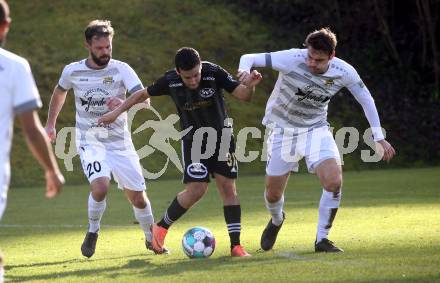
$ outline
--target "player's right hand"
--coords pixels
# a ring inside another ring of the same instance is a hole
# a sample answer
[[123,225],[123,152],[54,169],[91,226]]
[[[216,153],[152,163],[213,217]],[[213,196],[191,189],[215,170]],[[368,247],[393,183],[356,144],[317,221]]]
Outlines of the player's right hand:
[[62,186],[65,182],[65,180],[63,176],[60,172],[51,171],[47,171],[45,172],[46,184],[46,192],[45,196],[48,198],[54,198],[61,190]]
[[47,135],[51,143],[55,142],[56,138],[56,128],[51,126],[47,126],[44,128]]

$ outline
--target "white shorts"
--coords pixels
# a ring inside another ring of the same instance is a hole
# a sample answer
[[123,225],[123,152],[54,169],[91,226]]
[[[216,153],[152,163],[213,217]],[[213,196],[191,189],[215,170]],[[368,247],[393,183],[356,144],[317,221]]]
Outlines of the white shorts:
[[4,212],[6,208],[7,195],[8,187],[3,184],[0,183],[1,187],[0,188],[0,219],[1,221]]
[[142,173],[142,168],[136,151],[132,150],[119,151],[113,150],[108,150],[103,147],[86,145],[87,146],[81,146],[78,150],[84,172],[90,183],[97,178],[102,177],[107,177],[111,180],[111,172],[120,189],[127,189],[135,191],[142,191],[146,189],[145,180]]
[[0,171],[0,221],[6,208],[7,199],[7,195],[9,186],[9,174],[5,173],[4,173]]
[[299,162],[304,156],[309,173],[314,173],[317,166],[323,161],[329,159],[335,159],[339,165],[341,164],[339,151],[332,135],[327,126],[308,130],[299,128],[285,129],[277,127],[271,130],[267,142],[267,155],[266,174],[269,176],[278,176],[283,175],[291,171],[298,172]]

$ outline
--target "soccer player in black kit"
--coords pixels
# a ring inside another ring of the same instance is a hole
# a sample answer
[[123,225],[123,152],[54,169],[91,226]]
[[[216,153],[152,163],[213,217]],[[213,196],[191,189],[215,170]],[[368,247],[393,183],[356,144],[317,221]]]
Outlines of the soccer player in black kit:
[[182,149],[184,164],[184,190],[179,193],[167,209],[162,219],[157,223],[152,225],[153,241],[153,249],[158,253],[162,253],[164,249],[164,240],[170,226],[177,220],[206,193],[211,174],[215,179],[218,191],[223,201],[225,218],[231,243],[231,256],[241,257],[250,256],[240,244],[241,218],[241,208],[235,184],[237,176],[237,162],[235,158],[235,144],[232,134],[232,127],[228,122],[228,118],[224,104],[223,89],[230,93],[237,98],[244,101],[250,101],[255,86],[261,81],[262,77],[257,71],[253,71],[247,80],[240,83],[221,67],[215,64],[201,60],[197,51],[193,48],[183,47],[176,52],[175,59],[175,69],[168,71],[154,83],[146,88],[133,94],[117,108],[101,117],[99,122],[105,124],[111,123],[122,113],[137,103],[143,102],[151,96],[169,95],[173,100],[180,118],[182,130],[192,128],[182,139]]

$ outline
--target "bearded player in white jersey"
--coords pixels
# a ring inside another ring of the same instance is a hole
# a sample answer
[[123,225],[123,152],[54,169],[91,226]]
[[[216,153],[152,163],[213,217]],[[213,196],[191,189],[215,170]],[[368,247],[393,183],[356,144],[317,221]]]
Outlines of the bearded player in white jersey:
[[261,248],[266,251],[272,249],[285,218],[284,209],[284,191],[291,171],[298,171],[298,161],[304,157],[310,173],[316,173],[322,185],[323,189],[319,205],[319,213],[315,247],[315,252],[343,252],[327,238],[340,203],[342,191],[342,173],[340,156],[334,139],[328,128],[327,109],[330,98],[345,86],[361,105],[369,123],[379,152],[383,152],[383,160],[388,162],[395,154],[394,148],[386,141],[382,132],[379,117],[373,98],[356,71],[351,65],[335,56],[336,36],[328,27],[309,33],[304,43],[305,49],[293,49],[269,53],[247,54],[241,57],[239,68],[239,79],[244,80],[248,77],[252,67],[269,67],[279,72],[278,80],[267,103],[263,124],[271,130],[267,143],[266,187],[264,196],[266,206],[272,217],[263,232],[261,238]]
[[[64,182],[64,178],[60,172],[47,137],[37,114],[37,110],[41,105],[41,101],[29,64],[27,60],[2,48],[6,40],[6,36],[9,30],[11,21],[8,4],[4,0],[0,0],[0,92],[2,100],[0,106],[0,208],[0,219],[1,219],[5,209],[10,176],[10,166],[9,157],[12,139],[14,115],[18,117],[21,123],[22,129],[27,141],[29,148],[34,156],[45,170],[46,186],[46,197],[53,198],[59,193]],[[0,282],[4,282],[3,273],[3,260],[0,253]]]
[[91,257],[95,251],[101,219],[106,207],[106,197],[112,173],[119,188],[123,190],[133,207],[135,218],[139,223],[145,235],[145,246],[151,250],[151,237],[150,226],[154,221],[150,202],[147,197],[145,182],[138,156],[133,145],[127,123],[127,114],[122,115],[112,124],[106,127],[98,124],[98,118],[117,106],[125,97],[127,90],[130,94],[144,88],[137,75],[129,65],[123,62],[112,59],[112,41],[114,33],[110,21],[100,20],[94,20],[85,28],[85,46],[89,52],[88,58],[67,65],[64,69],[58,83],[53,92],[46,126],[46,130],[52,141],[56,139],[56,121],[64,103],[69,90],[73,89],[75,97],[76,113],[76,143],[85,175],[90,183],[91,191],[88,201],[88,209],[89,227],[81,248],[82,254],[86,257]]

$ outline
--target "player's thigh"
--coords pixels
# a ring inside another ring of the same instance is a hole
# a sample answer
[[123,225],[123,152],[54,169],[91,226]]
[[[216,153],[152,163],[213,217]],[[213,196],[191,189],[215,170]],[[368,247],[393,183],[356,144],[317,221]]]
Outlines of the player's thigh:
[[107,157],[107,153],[105,149],[100,147],[88,146],[81,146],[79,149],[79,153],[83,171],[90,184],[97,178],[105,177],[109,179],[111,178],[111,172],[110,168],[106,159]]
[[299,164],[298,163],[302,156],[301,152],[304,145],[303,146],[297,137],[289,133],[272,131],[267,141],[267,151],[266,174],[268,176],[282,176],[292,171],[297,172]]
[[320,127],[310,131],[307,138],[307,142],[305,154],[305,158],[309,173],[315,173],[318,166],[325,161],[329,159],[333,159],[336,164],[340,167],[341,163],[340,154],[337,146],[332,134],[327,127]]
[[132,150],[126,150],[122,151],[109,151],[107,160],[110,165],[111,171],[115,179],[118,184],[118,189],[125,189],[135,191],[144,191],[146,188],[145,179],[142,173],[142,167],[139,160],[139,156],[137,155],[136,151]]

